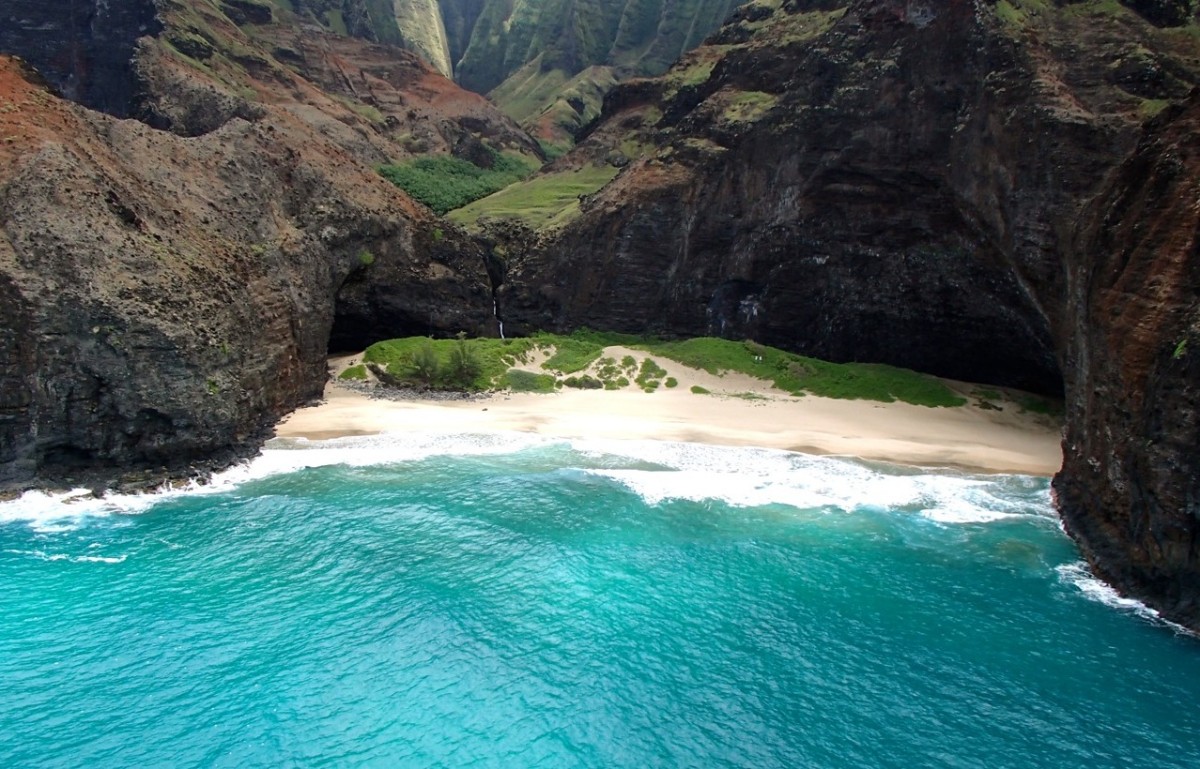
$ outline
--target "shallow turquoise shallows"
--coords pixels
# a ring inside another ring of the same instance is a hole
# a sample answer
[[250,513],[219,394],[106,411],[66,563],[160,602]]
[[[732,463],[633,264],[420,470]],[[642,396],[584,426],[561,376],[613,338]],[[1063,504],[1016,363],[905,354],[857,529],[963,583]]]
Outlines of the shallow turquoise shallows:
[[100,501],[33,495],[0,506],[0,766],[7,767],[1135,767],[1200,767],[1200,643],[1092,581],[1054,518],[1045,479],[937,473],[770,451],[646,443],[564,443],[526,437],[412,436],[282,445],[206,490]]

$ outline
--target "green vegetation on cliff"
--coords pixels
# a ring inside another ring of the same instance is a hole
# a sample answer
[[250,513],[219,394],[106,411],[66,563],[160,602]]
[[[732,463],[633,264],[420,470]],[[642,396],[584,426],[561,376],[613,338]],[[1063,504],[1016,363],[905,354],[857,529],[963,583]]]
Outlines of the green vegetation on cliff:
[[436,156],[422,157],[399,164],[381,166],[378,170],[384,177],[439,214],[443,214],[496,192],[522,179],[537,168],[536,162],[516,153],[492,153],[492,166],[484,168],[461,158],[449,156]]
[[638,346],[666,358],[717,375],[732,371],[770,381],[778,388],[796,395],[807,393],[830,398],[871,400],[885,402],[901,401],[928,407],[962,406],[967,402],[937,378],[909,370],[885,365],[856,363],[838,364],[807,357],[751,342],[738,342],[714,338],[698,338],[682,341],[653,341]]
[[461,225],[473,227],[485,219],[515,218],[534,229],[548,229],[562,225],[579,214],[579,197],[595,193],[616,176],[619,170],[610,166],[586,166],[580,169],[557,171],[539,175],[513,185],[451,212],[448,218]]

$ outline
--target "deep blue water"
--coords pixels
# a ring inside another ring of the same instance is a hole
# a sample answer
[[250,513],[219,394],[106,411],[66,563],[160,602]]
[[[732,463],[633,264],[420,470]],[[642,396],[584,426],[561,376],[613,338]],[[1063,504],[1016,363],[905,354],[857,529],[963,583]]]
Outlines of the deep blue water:
[[0,767],[496,766],[501,767],[1193,767],[1200,765],[1200,643],[1114,597],[1087,575],[1052,513],[1046,479],[945,474],[776,452],[663,444],[568,445],[529,438],[348,440],[305,450],[277,450],[209,492],[72,503],[36,496],[0,506]]

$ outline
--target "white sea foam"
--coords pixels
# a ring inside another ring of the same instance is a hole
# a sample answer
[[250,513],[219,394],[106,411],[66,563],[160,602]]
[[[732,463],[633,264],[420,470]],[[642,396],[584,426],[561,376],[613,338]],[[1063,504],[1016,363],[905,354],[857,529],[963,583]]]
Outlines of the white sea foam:
[[94,563],[117,564],[125,561],[128,555],[112,556],[77,556],[61,553],[49,554],[40,550],[23,550],[7,549],[2,552],[7,554],[31,557],[40,560],[49,562],[66,561],[73,563]]
[[294,439],[270,441],[258,457],[213,475],[206,483],[190,482],[143,493],[94,495],[87,488],[60,492],[30,491],[13,500],[0,502],[0,523],[24,522],[43,534],[78,529],[92,519],[139,514],[164,501],[177,497],[222,493],[247,483],[308,468],[338,465],[359,467],[421,460],[436,455],[466,456],[509,453],[554,442],[540,437],[520,433],[479,435],[411,433],[342,438],[320,441]]
[[1194,635],[1190,630],[1176,623],[1164,619],[1160,613],[1138,600],[1123,596],[1115,589],[1095,576],[1085,561],[1078,561],[1056,567],[1060,582],[1071,585],[1080,591],[1085,597],[1108,607],[1133,614],[1148,621],[1166,626],[1181,634]]
[[746,507],[776,503],[802,508],[836,508],[848,512],[865,506],[909,510],[936,522],[948,524],[981,523],[1022,516],[1053,517],[1048,489],[1035,486],[1038,482],[1018,476],[973,476],[951,471],[933,472],[869,464],[835,457],[805,455],[770,449],[717,447],[694,444],[651,442],[624,443],[580,441],[573,445],[581,452],[623,454],[667,469],[663,470],[596,469],[588,472],[619,482],[653,505],[668,499],[701,501],[711,499]]
[[221,493],[247,483],[308,468],[337,465],[359,467],[416,461],[435,456],[487,456],[555,446],[573,451],[577,456],[569,459],[586,472],[618,482],[654,504],[667,499],[719,500],[735,506],[787,505],[799,508],[835,508],[850,512],[859,507],[900,508],[945,524],[988,522],[1016,516],[1053,516],[1048,490],[1032,485],[1040,482],[1018,476],[973,476],[951,471],[932,472],[768,449],[651,441],[583,440],[566,441],[521,433],[463,434],[425,433],[396,433],[315,441],[301,439],[273,440],[255,459],[214,475],[208,483],[166,487],[152,493],[94,496],[85,490],[57,493],[29,492],[17,499],[0,504],[0,523],[21,521],[47,533],[78,528],[92,518],[138,514],[163,501],[179,496]]

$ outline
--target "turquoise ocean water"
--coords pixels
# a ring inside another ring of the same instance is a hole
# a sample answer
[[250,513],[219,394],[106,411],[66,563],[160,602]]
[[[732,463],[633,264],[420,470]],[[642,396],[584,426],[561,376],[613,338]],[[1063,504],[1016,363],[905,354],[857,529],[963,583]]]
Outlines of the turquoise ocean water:
[[528,437],[408,436],[280,445],[206,490],[102,501],[33,495],[0,506],[0,767],[1200,767],[1200,644],[1092,581],[1053,516],[1046,479],[940,473],[771,451],[647,443],[566,443]]

